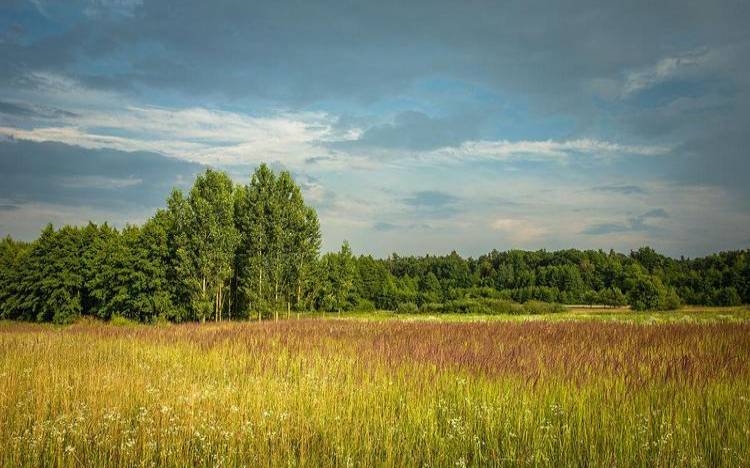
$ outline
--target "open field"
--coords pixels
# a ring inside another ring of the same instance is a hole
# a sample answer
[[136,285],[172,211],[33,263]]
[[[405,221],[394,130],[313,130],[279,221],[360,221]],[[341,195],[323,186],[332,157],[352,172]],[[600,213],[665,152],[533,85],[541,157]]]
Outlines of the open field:
[[562,321],[607,321],[650,324],[663,323],[735,323],[750,322],[750,307],[746,306],[734,307],[721,307],[693,306],[683,307],[675,311],[633,311],[627,308],[590,308],[582,305],[581,307],[568,308],[565,312],[551,314],[529,315],[517,315],[499,314],[495,315],[479,314],[427,314],[423,313],[403,314],[390,311],[360,312],[346,312],[341,314],[321,313],[303,314],[307,318],[350,319],[382,321],[383,320],[420,321],[465,322],[512,321],[518,322],[535,321],[557,322]]
[[747,309],[679,311],[675,323],[652,323],[646,314],[635,323],[610,318],[593,319],[584,311],[572,311],[539,320],[456,323],[433,320],[340,320],[304,319],[277,322],[128,326],[86,322],[66,327],[0,322],[0,462],[3,466],[80,465],[214,465],[399,466],[530,465],[541,466],[750,466],[750,324]]

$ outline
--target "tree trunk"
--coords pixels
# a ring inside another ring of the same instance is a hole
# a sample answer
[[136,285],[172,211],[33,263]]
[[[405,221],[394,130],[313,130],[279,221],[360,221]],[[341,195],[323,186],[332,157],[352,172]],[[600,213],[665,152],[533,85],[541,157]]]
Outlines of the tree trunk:
[[274,281],[274,308],[277,309],[278,307],[278,284],[279,286],[278,277],[278,271],[277,273],[277,277]]
[[262,276],[263,270],[262,265],[260,265],[259,270],[258,296],[257,306],[258,308],[258,321],[261,322],[262,320],[262,313],[260,305],[261,305],[262,301],[262,282],[263,274]]
[[278,272],[277,270],[274,280],[274,301],[275,321],[279,322],[278,321],[279,317],[279,313],[278,308],[279,308],[278,297],[278,287],[279,283],[278,278]]
[[[203,276],[202,281],[202,286],[201,299],[202,301],[206,299],[206,290],[207,286],[206,282],[206,278],[207,277]],[[205,323],[206,318],[203,313],[203,311],[201,311],[201,323]]]
[[297,291],[296,304],[298,312],[300,310],[301,300],[301,295],[302,283],[301,274],[299,278],[298,277]]

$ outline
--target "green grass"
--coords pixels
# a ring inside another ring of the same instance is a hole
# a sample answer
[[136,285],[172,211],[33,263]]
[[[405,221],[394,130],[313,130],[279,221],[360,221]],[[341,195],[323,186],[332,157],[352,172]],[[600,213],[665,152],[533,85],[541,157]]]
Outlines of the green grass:
[[625,308],[605,309],[581,307],[569,309],[562,313],[546,314],[511,315],[505,314],[492,315],[476,314],[423,314],[419,313],[409,314],[401,314],[390,311],[370,311],[364,312],[354,311],[339,313],[305,313],[300,316],[308,318],[347,319],[372,320],[433,321],[460,322],[507,321],[546,321],[550,322],[565,321],[610,321],[632,323],[679,323],[684,322],[707,323],[724,323],[731,322],[738,323],[750,321],[750,307],[746,306],[739,307],[684,307],[678,310],[670,311],[634,311]]
[[376,313],[345,318],[286,320],[280,322],[120,326],[88,320],[69,326],[0,322],[0,466],[593,466],[750,466],[750,326],[747,309],[691,309],[670,313],[594,312],[577,310],[549,316],[482,317],[449,316],[436,318]]

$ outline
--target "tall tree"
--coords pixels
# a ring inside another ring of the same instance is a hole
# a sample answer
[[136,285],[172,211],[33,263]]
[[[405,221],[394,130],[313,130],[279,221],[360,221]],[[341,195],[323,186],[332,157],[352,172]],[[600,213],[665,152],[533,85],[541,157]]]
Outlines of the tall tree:
[[181,282],[181,290],[185,292],[193,317],[203,321],[212,316],[217,321],[222,319],[222,311],[226,296],[226,287],[232,275],[234,255],[239,239],[234,220],[234,210],[233,183],[227,174],[209,169],[198,176],[187,198],[178,191],[174,191],[168,201],[168,216],[171,229],[170,238],[171,248],[174,252],[173,265],[175,275]]
[[324,310],[341,312],[343,310],[349,310],[354,303],[356,277],[357,271],[355,261],[348,242],[344,241],[338,253],[328,253],[323,256],[321,260],[321,270],[325,276],[324,283],[321,289],[318,301],[319,308]]
[[240,236],[240,242],[236,253],[238,301],[238,305],[248,310],[255,309],[258,314],[258,319],[262,321],[263,313],[270,307],[267,300],[268,290],[268,258],[270,253],[271,239],[271,223],[272,207],[276,182],[276,176],[267,165],[261,164],[253,174],[249,185],[242,190],[239,197],[235,201],[235,224]]
[[293,301],[298,311],[308,304],[314,278],[313,273],[320,246],[320,228],[315,210],[305,205],[301,191],[288,172],[283,171],[277,176],[267,165],[261,164],[253,174],[249,185],[240,190],[235,200],[235,221],[240,237],[240,243],[236,253],[238,303],[243,307],[258,309],[258,318],[262,319],[263,312],[273,311],[278,319],[278,310],[284,306],[289,314]]
[[234,221],[233,184],[229,176],[225,173],[209,169],[203,174],[198,176],[191,190],[188,200],[191,216],[190,220],[191,228],[188,238],[195,270],[199,277],[201,285],[201,306],[199,310],[200,318],[205,319],[208,311],[213,311],[214,319],[218,321],[222,319],[223,302],[225,298],[226,284],[232,273],[233,257],[239,238]]

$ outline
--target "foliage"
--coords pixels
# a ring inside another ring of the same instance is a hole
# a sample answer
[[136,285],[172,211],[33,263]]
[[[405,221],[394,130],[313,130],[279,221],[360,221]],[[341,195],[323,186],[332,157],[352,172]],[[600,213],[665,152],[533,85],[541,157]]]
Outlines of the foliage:
[[305,204],[301,191],[287,171],[277,173],[262,163],[244,186],[235,184],[225,173],[209,169],[198,176],[187,195],[174,189],[163,208],[142,226],[127,226],[120,230],[91,223],[83,227],[45,228],[37,240],[27,243],[5,238],[0,243],[0,318],[68,323],[83,315],[108,319],[115,315],[142,322],[214,320],[276,316],[283,312],[315,310],[341,313],[352,310],[402,310],[416,306],[420,311],[465,314],[515,314],[557,310],[557,306],[541,307],[539,303],[600,305],[614,307],[628,304],[635,310],[672,310],[683,304],[729,306],[750,303],[750,250],[730,251],[695,259],[672,259],[645,247],[626,255],[598,250],[524,251],[491,252],[476,258],[463,258],[456,252],[440,256],[400,256],[395,253],[384,259],[354,255],[346,240],[338,251],[320,255],[321,235],[316,211]]
[[[198,176],[187,197],[175,189],[167,200],[167,208],[159,211],[142,226],[127,226],[121,230],[91,223],[82,228],[66,226],[58,230],[48,225],[37,240],[28,244],[6,238],[0,244],[0,318],[70,323],[82,314],[107,319],[115,317],[144,322],[222,319],[226,316],[249,317],[252,309],[279,308],[284,297],[288,305],[293,300],[299,309],[310,303],[317,286],[312,283],[321,240],[316,212],[304,204],[300,190],[286,171],[277,176],[263,164],[253,176],[249,186],[236,186],[225,173],[209,169]],[[260,274],[260,283],[253,280]]]
[[418,307],[415,303],[411,302],[402,302],[404,303],[399,303],[396,312],[399,313],[405,314],[418,312],[419,308]]
[[277,176],[267,165],[263,164],[253,174],[250,184],[237,190],[235,197],[235,224],[240,235],[239,246],[234,254],[235,273],[234,282],[240,316],[252,309],[257,310],[260,318],[263,311],[278,311],[284,303],[289,311],[293,302],[295,310],[302,310],[310,306],[317,288],[314,282],[320,245],[320,232],[318,219],[315,210],[305,205],[299,188],[294,182],[288,172],[282,172]]

